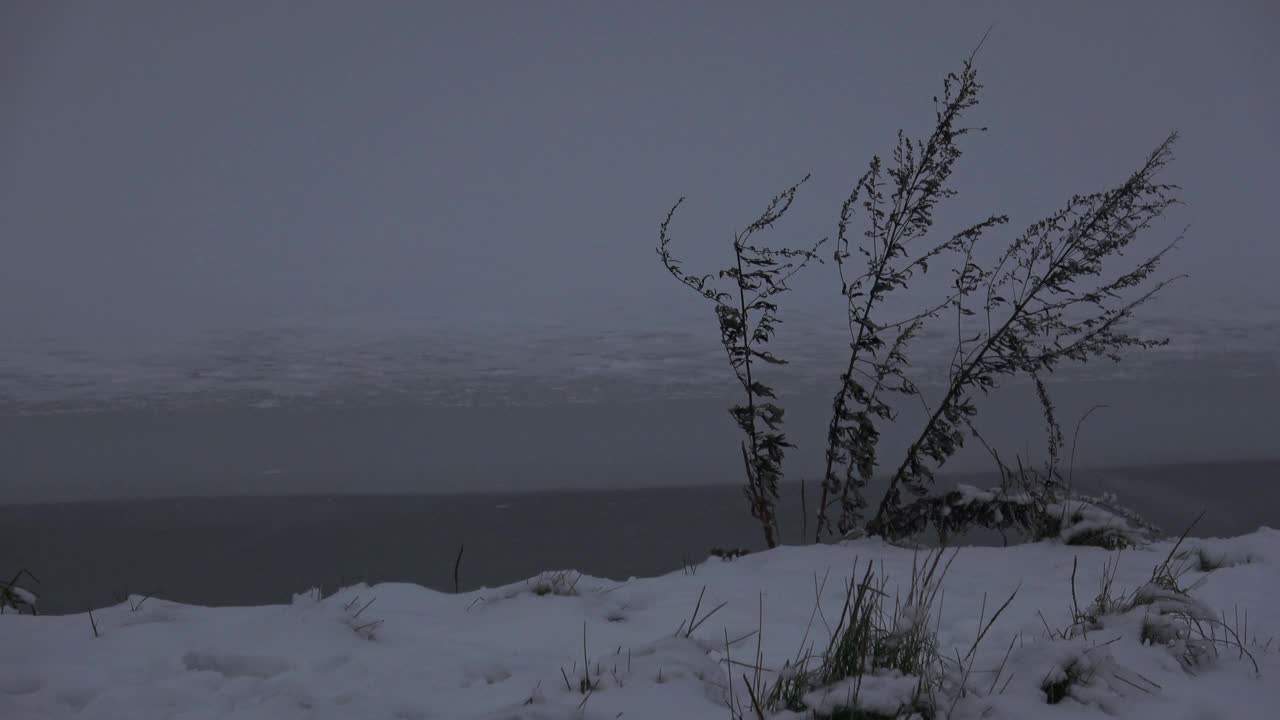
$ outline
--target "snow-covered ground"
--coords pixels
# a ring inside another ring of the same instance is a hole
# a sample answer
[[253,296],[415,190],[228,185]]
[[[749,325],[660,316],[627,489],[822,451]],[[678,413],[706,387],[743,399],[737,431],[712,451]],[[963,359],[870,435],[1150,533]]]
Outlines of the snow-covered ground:
[[[558,572],[499,588],[449,595],[410,585],[386,584],[302,592],[287,605],[209,609],[138,597],[118,606],[73,616],[0,615],[0,718],[492,718],[731,718],[731,703],[754,719],[746,683],[768,683],[807,646],[822,654],[844,606],[846,581],[871,569],[890,597],[902,597],[922,555],[870,539],[829,546],[786,547],[726,561],[716,558],[662,577],[617,581]],[[1144,587],[1173,547],[1172,540],[1120,552],[1043,543],[1002,548],[961,548],[943,579],[927,623],[948,663],[943,687],[966,686],[963,698],[940,697],[938,716],[964,718],[1275,718],[1280,701],[1280,623],[1280,531],[1263,529],[1241,538],[1184,541],[1191,553],[1176,564],[1190,569],[1178,581],[1199,604],[1191,607],[1160,598],[1071,633],[1074,587],[1081,610],[1091,604],[1104,577],[1114,572],[1110,594],[1118,598]],[[1190,610],[1219,642],[1190,667],[1183,661],[1197,650],[1176,638],[1170,647],[1139,642],[1143,622],[1178,606]],[[881,673],[862,682],[863,705],[891,704],[909,692],[913,682]],[[833,707],[848,699],[853,684],[845,681],[829,693],[810,691],[805,700],[813,707]],[[967,661],[976,636],[1016,588],[1016,594]],[[1051,705],[1043,688],[1065,678],[1054,690],[1065,697]],[[1238,632],[1253,660],[1231,646]],[[1198,570],[1202,555],[1216,570]],[[809,717],[780,711],[776,717]]]

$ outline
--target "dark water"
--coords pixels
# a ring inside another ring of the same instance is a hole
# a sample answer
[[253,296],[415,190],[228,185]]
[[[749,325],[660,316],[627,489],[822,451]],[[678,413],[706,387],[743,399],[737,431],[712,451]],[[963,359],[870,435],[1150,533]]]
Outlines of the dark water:
[[[129,593],[154,594],[183,602],[214,605],[280,603],[314,585],[330,590],[356,581],[411,581],[447,591],[453,589],[453,566],[460,545],[465,545],[459,574],[463,590],[515,581],[548,569],[571,568],[616,579],[678,571],[683,561],[703,559],[711,546],[761,547],[760,539],[736,487],[703,487],[509,494],[196,498],[0,506],[0,574],[26,567],[39,577],[44,612],[72,612],[116,602]],[[1209,511],[1196,530],[1196,535],[1229,535],[1280,524],[1280,462],[1249,462],[1117,468],[1080,473],[1079,485],[1086,491],[1109,490],[1174,535],[1202,509]],[[799,538],[801,517],[797,487],[786,488],[780,516],[789,542]],[[989,479],[975,476],[962,479],[982,483]]]

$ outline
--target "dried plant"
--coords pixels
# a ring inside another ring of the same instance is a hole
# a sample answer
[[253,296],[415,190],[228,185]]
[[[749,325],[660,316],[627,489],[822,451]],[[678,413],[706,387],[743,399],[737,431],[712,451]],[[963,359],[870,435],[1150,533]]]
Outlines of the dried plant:
[[19,570],[9,582],[0,581],[0,613],[4,612],[6,608],[11,608],[20,614],[25,611],[34,615],[38,612],[36,607],[38,599],[36,594],[18,584],[25,577],[32,582],[38,584],[39,580],[29,571],[24,568]]
[[[713,304],[723,345],[732,369],[744,393],[746,401],[729,408],[735,422],[746,437],[741,446],[746,476],[745,492],[752,515],[762,526],[767,546],[776,547],[779,533],[775,508],[785,449],[791,446],[781,429],[784,413],[773,388],[761,381],[760,365],[785,365],[785,361],[764,348],[779,326],[777,296],[788,290],[787,281],[812,260],[817,260],[816,250],[824,241],[819,241],[810,248],[775,248],[754,244],[754,236],[776,224],[790,209],[801,184],[808,180],[808,176],[773,198],[761,215],[733,237],[734,264],[715,275],[687,275],[670,250],[670,224],[684,197],[673,206],[660,226],[658,252],[664,266],[675,278]],[[714,283],[716,279],[729,281],[730,290],[717,289]]]
[[[846,301],[851,342],[848,363],[833,399],[815,541],[830,531],[829,509],[839,504],[838,531],[842,536],[858,527],[867,503],[863,491],[877,466],[878,421],[893,422],[897,412],[884,396],[889,392],[912,397],[920,391],[903,373],[908,364],[907,345],[925,321],[936,317],[966,289],[958,285],[953,296],[906,319],[882,322],[878,314],[890,292],[907,289],[914,276],[928,272],[930,262],[943,255],[959,255],[967,260],[984,232],[1008,221],[1005,215],[993,215],[937,243],[929,240],[936,204],[957,194],[950,184],[953,167],[962,154],[957,141],[977,129],[961,125],[962,115],[977,104],[980,87],[971,56],[959,74],[947,75],[933,131],[925,140],[910,140],[900,131],[889,169],[876,156],[841,208],[834,258],[841,274],[841,293]],[[850,226],[857,206],[863,207],[867,223],[862,242],[851,249]],[[866,263],[863,271],[853,276],[854,252]]]
[[[957,292],[950,305],[956,311],[958,339],[947,379],[947,389],[893,474],[876,514],[866,528],[871,533],[893,538],[910,534],[911,505],[902,501],[903,489],[919,497],[927,496],[936,470],[959,449],[977,414],[974,392],[988,393],[1003,379],[1022,374],[1034,378],[1047,414],[1053,411],[1038,373],[1050,372],[1063,362],[1084,362],[1101,356],[1118,362],[1126,349],[1148,349],[1168,343],[1127,333],[1121,323],[1175,279],[1151,280],[1165,255],[1178,243],[1176,239],[1113,278],[1103,276],[1117,258],[1176,201],[1176,187],[1155,180],[1171,160],[1175,135],[1170,135],[1149,155],[1139,169],[1120,185],[1102,192],[1074,196],[1063,209],[1034,224],[1012,241],[990,270],[968,263],[957,275]],[[980,312],[978,323],[965,323]],[[1053,482],[1054,473],[1047,473],[1045,482]]]
[[[851,339],[847,364],[832,403],[814,539],[860,531],[897,540],[932,526],[944,535],[978,525],[1043,533],[1052,507],[1065,517],[1070,490],[1063,491],[1059,466],[1063,439],[1044,377],[1063,363],[1083,363],[1099,357],[1119,361],[1125,351],[1154,348],[1168,341],[1131,335],[1123,326],[1135,311],[1176,279],[1156,279],[1156,270],[1180,237],[1129,266],[1115,267],[1137,238],[1176,203],[1177,187],[1156,180],[1171,160],[1176,135],[1169,135],[1123,183],[1105,191],[1072,197],[1063,208],[1024,230],[988,263],[980,261],[983,238],[1009,221],[996,213],[941,239],[931,235],[937,206],[957,193],[950,183],[963,136],[984,129],[965,125],[962,117],[977,104],[981,87],[971,54],[960,71],[945,77],[932,132],[923,139],[910,139],[900,131],[890,163],[874,158],[841,207],[834,252]],[[783,415],[772,388],[760,382],[760,366],[784,363],[764,348],[778,325],[776,298],[791,277],[816,256],[817,248],[773,250],[751,244],[753,236],[777,222],[791,207],[798,184],[775,197],[757,220],[733,237],[735,264],[717,275],[687,276],[669,251],[669,226],[682,197],[660,226],[658,253],[670,274],[714,304],[722,342],[747,401],[730,409],[746,440],[742,445],[750,507],[772,548],[778,539],[775,505],[785,449],[791,447],[781,429]],[[1049,432],[1049,455],[1044,470],[1009,469],[992,450],[1003,476],[997,493],[963,491],[931,496],[935,473],[972,437],[979,439],[976,399],[1016,376],[1033,381]],[[909,377],[911,343],[923,327],[954,316],[955,344],[940,398],[930,400]],[[920,402],[927,416],[894,470],[870,520],[865,490],[879,464],[881,426],[897,421],[900,403]],[[952,277],[942,297],[903,317],[889,316],[886,300],[929,271],[930,264],[950,265]],[[858,240],[850,236],[855,214],[861,210],[866,227]],[[713,287],[715,278],[731,280],[731,292]]]

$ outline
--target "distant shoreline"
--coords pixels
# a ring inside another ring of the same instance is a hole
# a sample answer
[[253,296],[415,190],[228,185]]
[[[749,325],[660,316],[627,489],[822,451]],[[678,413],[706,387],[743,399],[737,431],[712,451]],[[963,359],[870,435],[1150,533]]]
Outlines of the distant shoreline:
[[[509,497],[699,491],[714,491],[735,488],[739,484],[736,478],[722,482],[682,484],[658,484],[614,487],[594,486],[562,486],[482,490],[467,489],[417,492],[390,491],[386,492],[282,492],[262,493],[244,492],[223,494],[149,495],[7,502],[0,498],[0,508],[101,505],[186,501],[230,501],[242,499],[259,501],[325,499],[377,500],[393,498],[505,498]],[[1226,470],[1242,468],[1274,468],[1280,484],[1280,456],[1229,460],[1194,460],[1183,462],[1170,462],[1082,465],[1075,468],[1076,473],[1087,479],[1101,474],[1154,473],[1163,470]],[[981,483],[996,480],[996,471],[956,471],[939,473],[938,478],[942,486],[954,483]],[[798,481],[789,478],[782,481],[782,490],[798,490]],[[807,488],[815,484],[811,479]]]
[[[678,570],[682,562],[701,560],[713,546],[761,549],[762,541],[736,483],[675,486],[418,493],[282,494],[126,498],[0,505],[0,572],[28,568],[39,577],[42,607],[55,614],[115,603],[129,592],[150,593],[181,602],[212,605],[252,605],[285,602],[292,594],[313,586],[333,588],[357,581],[406,581],[451,590],[458,547],[465,546],[461,582],[469,588],[514,582],[550,568],[571,568],[601,577],[651,576]],[[1077,469],[1075,486],[1083,493],[1115,492],[1119,502],[1174,537],[1204,512],[1194,529],[1197,537],[1230,537],[1280,525],[1280,461],[1240,460]],[[810,484],[804,516],[795,484],[782,491],[777,510],[784,544],[810,543],[817,488]],[[981,486],[995,483],[995,473],[955,473],[940,477],[940,484],[966,482]]]

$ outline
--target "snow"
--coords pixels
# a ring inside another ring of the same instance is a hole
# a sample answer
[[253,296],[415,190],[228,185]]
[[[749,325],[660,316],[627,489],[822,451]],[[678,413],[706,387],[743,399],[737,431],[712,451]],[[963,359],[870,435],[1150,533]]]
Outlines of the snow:
[[8,585],[5,588],[13,601],[15,609],[23,609],[37,606],[38,597],[33,593],[17,585]]
[[[341,718],[523,720],[574,718],[730,718],[729,699],[742,706],[758,660],[763,684],[794,662],[806,643],[823,649],[844,603],[846,580],[872,566],[889,596],[907,597],[912,570],[922,555],[868,538],[835,545],[787,547],[728,560],[716,558],[662,577],[616,581],[561,570],[503,587],[453,595],[395,583],[301,592],[287,605],[211,609],[140,597],[93,612],[97,638],[87,614],[63,616],[0,615],[0,719],[53,718]],[[1272,638],[1280,634],[1280,532],[1265,528],[1244,537],[1185,541],[1177,554],[1191,598],[1152,585],[1153,570],[1171,554],[1172,539],[1117,552],[1047,542],[1003,548],[962,548],[951,564],[928,619],[942,657],[964,656],[1002,601],[1017,593],[980,642],[963,678],[964,696],[942,698],[940,715],[961,718],[1157,718],[1177,720],[1272,718],[1280,698],[1280,652]],[[831,712],[856,693],[865,708],[889,714],[909,700],[916,679],[885,671],[806,692],[808,707]],[[1209,647],[1166,622],[1182,608],[1195,617],[1217,617],[1240,634],[1253,660],[1224,643]],[[1109,577],[1115,596],[1146,597],[1151,603],[1073,627],[1073,605],[1089,606]],[[1142,643],[1143,633],[1172,632],[1169,645]],[[1062,701],[1049,705],[1044,687],[1063,687]],[[776,719],[812,716],[780,710]]]
[[847,706],[851,698],[857,696],[861,701],[860,707],[868,711],[892,716],[896,709],[909,704],[913,692],[917,684],[916,679],[899,674],[890,674],[881,676],[868,677],[860,681],[849,679],[843,680],[823,689],[811,692],[805,696],[806,703],[811,710],[821,713],[829,714]]

